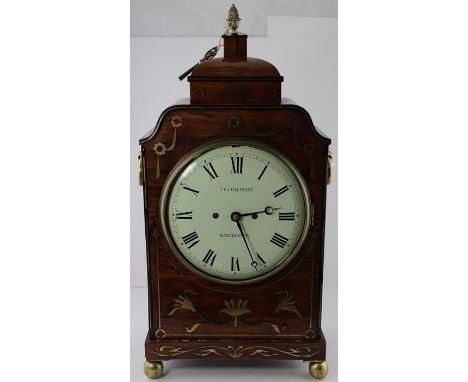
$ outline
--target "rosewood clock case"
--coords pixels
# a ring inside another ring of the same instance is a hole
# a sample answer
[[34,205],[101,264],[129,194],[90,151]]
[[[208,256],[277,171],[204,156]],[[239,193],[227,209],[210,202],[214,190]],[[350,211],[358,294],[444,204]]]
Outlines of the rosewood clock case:
[[[317,362],[326,361],[326,343],[321,327],[322,283],[323,272],[326,195],[328,172],[328,148],[331,141],[316,129],[308,112],[303,108],[281,97],[281,83],[283,79],[275,67],[266,61],[247,57],[247,35],[233,34],[224,36],[225,58],[211,60],[199,65],[190,76],[190,99],[169,107],[162,113],[153,130],[140,140],[142,162],[148,279],[149,329],[145,345],[146,360],[150,362],[184,358],[211,359],[290,359]],[[171,170],[184,156],[195,148],[223,138],[250,139],[270,145],[294,162],[306,182],[313,208],[312,222],[308,235],[296,256],[278,273],[252,284],[225,284],[208,280],[188,269],[174,254],[161,228],[160,199],[164,184]]]

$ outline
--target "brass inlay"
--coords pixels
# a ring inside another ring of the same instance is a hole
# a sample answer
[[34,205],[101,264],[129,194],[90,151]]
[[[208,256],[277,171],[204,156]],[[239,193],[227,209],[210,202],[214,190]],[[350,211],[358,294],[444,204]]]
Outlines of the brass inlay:
[[247,309],[248,300],[245,300],[239,299],[236,304],[233,299],[230,299],[229,302],[225,300],[224,301],[226,308],[220,310],[219,313],[225,313],[233,317],[234,317],[234,325],[237,329],[238,325],[238,317],[239,317],[245,314],[253,312],[248,308]]
[[181,127],[183,124],[183,118],[178,115],[176,115],[172,117],[171,122],[172,127],[177,128],[177,127]]
[[189,310],[194,312],[196,311],[192,303],[188,297],[187,298],[186,294],[189,293],[196,295],[198,294],[194,292],[189,290],[185,290],[183,293],[173,300],[173,309],[169,312],[169,316],[176,312],[176,311],[180,309],[184,309]]
[[283,299],[279,302],[278,303],[276,308],[275,309],[275,313],[283,310],[286,311],[291,311],[297,314],[299,318],[302,318],[301,314],[298,311],[295,306],[296,301],[294,300],[292,296],[290,296],[288,291],[287,290],[283,290],[275,293],[276,294],[284,294],[284,295]]
[[305,336],[309,338],[314,338],[315,336],[315,331],[311,329],[309,329],[305,332]]
[[[229,321],[222,323],[215,323],[218,325],[225,325],[233,322],[234,327],[238,328],[240,322],[245,325],[269,325],[275,333],[279,334],[283,333],[287,326],[285,325],[281,326],[269,321],[258,322],[252,324],[241,321],[240,317],[253,312],[248,306],[249,301],[241,298],[236,301],[233,299],[223,301],[225,306],[225,307],[219,310],[219,314],[226,314],[230,317]],[[199,316],[202,322],[194,324],[190,327],[186,326],[185,331],[190,334],[195,333],[200,326],[204,323],[210,323],[211,321],[199,312],[188,296],[188,294],[195,295],[199,294],[190,290],[185,290],[174,299],[173,299],[168,316],[172,315],[179,310],[187,310],[193,312]],[[282,298],[277,304],[272,314],[273,315],[281,311],[293,312],[302,320],[302,316],[297,309],[295,305],[296,302],[287,290],[282,290],[274,294],[281,294]]]
[[[309,330],[313,330],[312,328],[313,308],[313,301],[314,281],[314,263],[312,260],[311,264],[310,283],[310,302],[309,323],[309,329],[306,333],[306,337],[308,332],[310,333]],[[316,236],[312,236],[313,239],[311,245],[311,246],[310,250],[313,254],[315,250],[315,245],[316,239],[315,241]]]
[[227,125],[229,128],[236,129],[240,127],[241,127],[241,119],[239,116],[235,115],[228,117],[227,121]]
[[140,186],[142,186],[144,182],[143,175],[143,160],[141,151],[139,151],[138,154],[138,162],[139,160],[138,167],[138,182]]
[[272,329],[273,329],[275,333],[280,334],[285,330],[287,326],[285,325],[284,325],[281,327],[278,326],[278,325],[271,322],[263,322],[258,325],[270,325]]
[[[222,338],[220,337],[227,338],[247,338],[251,337],[256,338],[263,336],[263,334],[248,334],[228,333],[230,334],[222,333],[215,334],[211,333],[197,333],[197,337],[210,338]],[[304,338],[304,334],[279,334],[274,337],[278,337],[292,339],[296,339],[300,340]],[[178,338],[180,337],[193,338],[193,334],[187,333],[172,333],[167,335],[168,338]],[[281,327],[280,330],[284,330]],[[188,342],[188,339],[184,340]]]
[[153,148],[157,156],[156,179],[160,179],[160,156],[164,155],[165,153],[174,149],[176,142],[177,132],[177,128],[183,126],[183,118],[178,115],[172,116],[171,124],[174,129],[174,133],[172,143],[168,148],[163,142],[157,142]]
[[[161,316],[161,302],[160,287],[160,283],[159,262],[159,253],[158,246],[156,246],[156,259],[157,279],[157,291],[158,311],[158,329],[159,331],[163,331],[165,336],[166,332],[162,329]],[[149,292],[152,288],[148,288]]]
[[155,332],[156,337],[161,338],[162,338],[166,337],[166,333],[164,329],[158,328]]
[[[309,175],[311,180],[313,181],[315,180],[314,161],[314,157],[313,155],[315,151],[315,145],[311,142],[307,142],[303,143],[298,137],[298,129],[303,129],[306,125],[304,119],[293,115],[287,118],[286,122],[285,127],[289,129],[293,132],[293,138],[295,147],[303,152],[309,156],[309,163],[310,161],[309,170]],[[282,130],[281,128],[278,132]]]
[[285,349],[285,350],[269,346],[240,346],[236,347],[230,346],[225,347],[219,346],[203,346],[187,349],[183,349],[179,347],[175,347],[166,345],[159,347],[158,351],[152,350],[152,353],[159,357],[176,357],[187,353],[198,356],[204,357],[212,355],[224,356],[228,356],[235,359],[240,358],[243,356],[249,356],[260,355],[267,358],[270,357],[282,355],[287,355],[296,358],[309,358],[319,353],[319,351],[312,353],[312,349],[309,347],[301,347]]
[[189,328],[187,327],[185,327],[185,329],[187,333],[191,333],[195,332],[197,328],[202,324],[198,323],[193,325]]

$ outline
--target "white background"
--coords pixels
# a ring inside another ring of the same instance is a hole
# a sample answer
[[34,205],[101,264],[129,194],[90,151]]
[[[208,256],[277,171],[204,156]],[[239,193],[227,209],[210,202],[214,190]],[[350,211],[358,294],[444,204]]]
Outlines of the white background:
[[[1,381],[129,381],[129,251],[130,247],[129,74],[129,7],[127,2],[83,0],[79,3],[44,1],[5,2],[0,13],[0,35],[2,50],[0,65],[0,162],[2,178],[0,205],[0,290],[1,298],[0,353],[2,358]],[[339,115],[340,168],[339,183],[339,335],[340,381],[459,381],[464,379],[468,316],[466,307],[467,265],[466,217],[468,213],[466,171],[468,60],[466,47],[468,5],[460,1],[431,2],[412,0],[385,2],[356,0],[339,4]]]
[[[233,2],[229,0],[173,0],[169,1],[147,0],[132,0],[130,4],[131,10],[131,37],[214,37],[219,36],[224,27],[224,23],[229,8]],[[268,29],[268,17],[288,16],[293,17],[303,16],[308,17],[337,17],[337,0],[239,0],[235,2],[241,19],[242,31],[252,37],[266,36]]]

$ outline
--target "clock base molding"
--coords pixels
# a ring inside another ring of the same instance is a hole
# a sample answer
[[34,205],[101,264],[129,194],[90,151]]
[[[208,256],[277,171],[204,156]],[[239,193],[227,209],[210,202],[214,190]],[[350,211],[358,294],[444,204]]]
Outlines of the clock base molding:
[[150,339],[148,336],[145,343],[145,353],[147,362],[151,363],[174,359],[208,359],[257,360],[266,359],[299,360],[311,362],[310,371],[313,364],[317,364],[325,361],[326,357],[326,343],[323,333],[319,339],[282,340],[238,339],[234,338],[214,339],[204,339],[200,338],[194,339]]

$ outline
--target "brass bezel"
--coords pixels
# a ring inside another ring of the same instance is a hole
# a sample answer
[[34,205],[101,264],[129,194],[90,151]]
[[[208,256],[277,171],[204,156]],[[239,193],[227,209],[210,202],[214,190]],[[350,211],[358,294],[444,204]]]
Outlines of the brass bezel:
[[[252,284],[266,279],[276,274],[283,269],[295,258],[305,242],[313,220],[312,211],[313,211],[308,188],[306,183],[302,175],[296,165],[285,155],[275,148],[267,144],[252,139],[244,138],[224,138],[199,146],[183,156],[170,172],[162,188],[160,203],[160,218],[162,230],[171,250],[176,256],[190,271],[207,280],[223,284],[234,285]],[[302,192],[305,204],[305,212],[304,227],[301,235],[296,245],[284,259],[268,272],[259,276],[247,279],[235,280],[230,280],[213,276],[199,269],[187,260],[174,243],[172,236],[168,227],[167,203],[173,187],[174,181],[177,177],[189,164],[192,161],[201,155],[211,150],[220,147],[230,145],[248,145],[269,151],[280,159],[290,168],[298,183]]]

